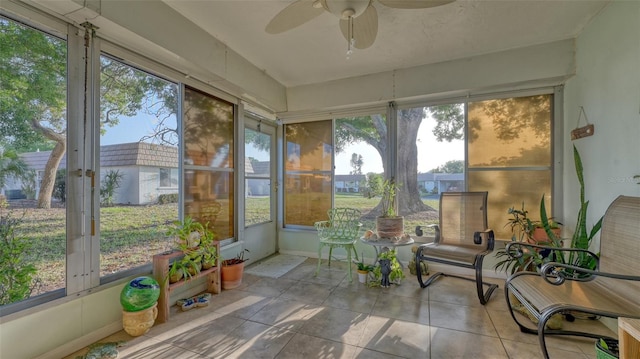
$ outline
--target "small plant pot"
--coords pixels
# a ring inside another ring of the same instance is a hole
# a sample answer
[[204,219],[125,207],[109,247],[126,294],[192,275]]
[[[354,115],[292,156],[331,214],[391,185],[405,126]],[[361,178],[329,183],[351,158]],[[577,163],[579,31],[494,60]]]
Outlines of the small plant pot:
[[[535,229],[532,235],[533,238],[528,240],[529,243],[533,244],[537,244],[540,242],[545,242],[549,241],[549,238],[544,228],[535,228]],[[551,230],[555,236],[559,238],[561,233],[561,229],[559,228],[553,228],[555,229],[551,229]]]
[[221,267],[221,281],[222,289],[232,289],[237,287],[241,285],[242,281],[244,266],[244,262],[240,263],[232,264],[223,264]]
[[369,272],[367,271],[361,270],[357,270],[359,282],[362,283],[367,283],[367,279]]
[[179,281],[184,277],[184,273],[182,269],[180,268],[175,271],[175,273],[171,274],[169,277],[169,282],[171,283],[175,283]]

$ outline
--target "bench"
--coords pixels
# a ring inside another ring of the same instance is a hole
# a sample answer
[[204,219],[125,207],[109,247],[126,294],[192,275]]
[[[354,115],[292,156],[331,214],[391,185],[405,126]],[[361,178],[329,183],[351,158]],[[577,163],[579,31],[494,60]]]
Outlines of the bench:
[[[566,335],[599,338],[603,336],[592,333],[552,329],[547,328],[547,323],[552,316],[559,313],[578,312],[613,318],[626,317],[640,319],[640,197],[619,196],[608,208],[604,217],[600,239],[601,251],[599,257],[589,251],[552,248],[557,251],[578,251],[597,258],[595,270],[589,270],[562,263],[552,262],[544,264],[538,272],[518,272],[508,278],[505,284],[505,294],[512,318],[524,333],[537,334],[544,358],[549,358],[545,340],[545,335]],[[532,329],[521,323],[512,308],[513,295],[538,321],[537,329]],[[528,245],[515,242],[508,245],[507,252],[514,253]]]

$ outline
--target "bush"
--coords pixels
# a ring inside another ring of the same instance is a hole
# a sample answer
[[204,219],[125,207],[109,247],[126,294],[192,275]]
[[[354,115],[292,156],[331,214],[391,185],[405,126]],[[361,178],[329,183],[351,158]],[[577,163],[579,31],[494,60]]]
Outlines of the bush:
[[6,215],[0,213],[0,262],[2,265],[0,268],[0,305],[3,305],[20,301],[29,298],[32,292],[39,283],[35,276],[37,269],[28,256],[32,251],[32,245],[26,238],[16,237],[15,230],[20,223],[21,219],[12,218],[10,212]]
[[174,193],[170,194],[162,194],[158,196],[158,204],[165,204],[174,203],[178,203],[178,193]]
[[124,174],[120,173],[119,170],[110,170],[106,172],[102,182],[100,190],[101,204],[105,206],[112,206],[114,203],[114,198],[116,190],[120,187]]
[[66,200],[66,169],[62,169],[57,171],[56,176],[53,193],[53,197],[59,200],[64,204]]

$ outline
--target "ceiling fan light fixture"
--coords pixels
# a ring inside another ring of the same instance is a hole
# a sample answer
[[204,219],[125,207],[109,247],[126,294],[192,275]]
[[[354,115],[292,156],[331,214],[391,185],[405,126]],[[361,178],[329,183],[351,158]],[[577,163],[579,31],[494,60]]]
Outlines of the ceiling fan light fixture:
[[362,14],[370,5],[371,1],[355,0],[321,0],[324,2],[324,6],[326,10],[338,17],[346,20],[348,18],[343,16],[346,11],[354,12],[351,16],[356,17]]

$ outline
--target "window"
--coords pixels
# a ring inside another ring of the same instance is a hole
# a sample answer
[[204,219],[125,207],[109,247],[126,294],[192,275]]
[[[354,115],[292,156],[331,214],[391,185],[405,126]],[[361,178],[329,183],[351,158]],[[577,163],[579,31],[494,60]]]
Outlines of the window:
[[245,226],[268,222],[272,220],[271,205],[271,198],[272,194],[271,185],[271,166],[272,134],[260,132],[260,124],[257,131],[250,128],[245,128],[245,152],[246,156],[245,171]]
[[[393,163],[385,163],[391,141],[386,137],[390,131],[385,116],[378,114],[367,116],[336,119],[334,136],[328,133],[329,121],[294,124],[287,124],[285,128],[286,153],[285,157],[285,223],[311,226],[315,220],[324,219],[327,207],[332,203],[336,206],[356,207],[363,211],[364,228],[372,228],[380,198],[375,191],[376,185],[391,168],[400,187],[398,198],[400,214],[405,215],[405,226],[409,232],[414,226],[438,223],[439,193],[447,191],[489,191],[488,218],[497,238],[508,240],[511,235],[503,223],[509,207],[521,207],[523,200],[532,213],[536,213],[543,193],[549,209],[552,193],[552,162],[551,139],[553,94],[540,95],[402,108],[395,112],[397,146]],[[323,148],[329,148],[335,138],[337,151],[334,171]],[[328,187],[333,178],[333,200]],[[373,170],[363,170],[369,163],[374,164]]]
[[546,208],[552,208],[550,204],[552,193],[552,149],[551,132],[553,100],[552,94],[471,102],[469,106],[468,176],[469,190],[489,190],[488,219],[498,238],[507,239],[512,238],[508,228],[504,228],[505,217],[510,207],[521,208],[523,203],[530,212],[533,218],[538,218],[540,199],[545,196]]
[[368,214],[373,213],[379,213],[378,205],[380,201],[381,184],[385,176],[386,163],[383,159],[387,159],[387,122],[385,114],[376,113],[365,116],[340,118],[335,120],[335,137],[336,147],[334,185],[334,206],[356,208],[360,210],[362,214],[361,221],[365,229],[374,228],[374,217]]
[[285,226],[312,226],[317,221],[326,219],[327,210],[332,207],[332,185],[333,145],[332,120],[285,125],[285,129],[284,188],[285,186],[284,220]]
[[103,282],[121,277],[123,272],[151,263],[150,253],[160,253],[171,249],[173,241],[165,235],[169,223],[178,219],[178,142],[176,109],[177,85],[128,65],[103,54],[100,58],[101,67],[100,100],[100,212],[98,216],[100,248],[100,276]]
[[[57,173],[64,173],[67,156],[67,41],[0,16],[0,43],[3,49],[0,53],[0,140],[0,193],[11,193],[29,188],[30,199],[11,200],[0,206],[0,267],[0,307],[42,295],[47,297],[64,295],[66,285],[67,219],[65,181],[64,175],[57,177]],[[63,191],[55,191],[60,185]]]
[[235,234],[234,227],[235,220],[234,213],[234,129],[235,105],[186,86],[183,110],[184,175],[184,215],[193,217],[203,223],[209,222],[219,240],[233,238]]
[[177,168],[159,168],[160,181],[159,185],[160,187],[177,188],[178,186],[178,172]]

